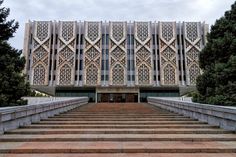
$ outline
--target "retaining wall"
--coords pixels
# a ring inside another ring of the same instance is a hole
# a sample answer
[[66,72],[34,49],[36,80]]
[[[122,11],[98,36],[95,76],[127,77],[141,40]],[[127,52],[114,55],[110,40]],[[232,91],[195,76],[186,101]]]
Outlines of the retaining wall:
[[18,127],[28,125],[34,122],[37,122],[43,119],[46,119],[60,113],[62,113],[88,103],[88,97],[77,97],[75,98],[69,98],[62,100],[57,100],[49,102],[43,102],[39,104],[29,105],[23,106],[9,107],[5,109],[1,109],[0,112],[0,134],[4,133],[6,131],[18,128]]
[[175,100],[169,100],[161,98],[153,97],[148,97],[148,103],[164,109],[190,117],[196,119],[203,122],[207,122],[209,124],[218,126],[224,129],[229,130],[236,131],[236,107],[229,107],[212,105],[206,104],[202,104],[190,102]]

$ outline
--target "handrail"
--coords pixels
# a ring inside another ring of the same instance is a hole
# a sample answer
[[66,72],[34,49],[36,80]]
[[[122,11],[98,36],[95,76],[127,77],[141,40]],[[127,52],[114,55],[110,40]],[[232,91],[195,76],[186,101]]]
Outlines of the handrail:
[[215,105],[204,104],[174,100],[169,100],[157,97],[148,97],[148,103],[167,110],[197,119],[200,121],[206,122],[209,124],[218,126],[227,130],[229,130],[236,131],[236,107],[219,106]]
[[74,98],[69,98],[65,100],[59,100],[48,102],[43,102],[39,104],[30,105],[20,106],[13,107],[0,110],[0,134],[5,132],[9,130],[18,128],[19,126],[23,126],[31,124],[33,122],[37,122],[41,120],[41,119],[45,119],[53,116],[60,113],[65,112],[72,109],[77,107],[88,103],[88,97],[78,97]]

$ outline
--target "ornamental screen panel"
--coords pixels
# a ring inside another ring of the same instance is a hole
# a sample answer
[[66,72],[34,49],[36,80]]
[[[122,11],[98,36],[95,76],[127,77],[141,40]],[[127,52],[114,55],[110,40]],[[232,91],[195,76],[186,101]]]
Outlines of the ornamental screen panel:
[[85,27],[84,46],[84,53],[83,57],[84,65],[84,85],[93,86],[100,85],[101,83],[101,66],[102,50],[101,31],[101,22],[85,22]]
[[187,80],[186,81],[187,85],[195,85],[197,76],[200,75],[199,58],[199,54],[201,50],[201,42],[200,23],[196,22],[184,22],[184,43],[185,57],[186,75]]
[[109,71],[110,85],[126,85],[127,81],[127,49],[126,40],[127,32],[127,26],[126,22],[110,22],[109,25],[109,34],[110,38],[109,47],[109,61],[110,69]]
[[58,46],[57,61],[58,63],[56,69],[56,74],[57,72],[56,79],[57,85],[63,86],[64,85],[72,85],[74,84],[75,70],[75,65],[76,45],[76,22],[70,21],[72,22],[61,22],[60,20],[58,27],[58,42],[57,48]]
[[160,56],[159,54],[160,64],[160,73],[161,81],[160,79],[161,85],[178,85],[178,77],[177,52],[176,30],[176,23],[174,22],[159,22],[159,48]]
[[49,71],[49,61],[51,45],[51,35],[52,23],[48,21],[42,21],[38,22],[34,22],[33,24],[32,41],[32,56],[31,61],[32,59],[31,70],[32,70],[30,82],[33,85],[48,85]]
[[151,27],[150,29],[151,23],[149,22],[135,22],[134,27],[134,39],[135,37],[134,46],[134,51],[135,71],[135,76],[136,74],[135,84],[138,85],[143,86],[148,85],[152,85],[152,76],[153,78],[152,71],[152,59],[151,40]]

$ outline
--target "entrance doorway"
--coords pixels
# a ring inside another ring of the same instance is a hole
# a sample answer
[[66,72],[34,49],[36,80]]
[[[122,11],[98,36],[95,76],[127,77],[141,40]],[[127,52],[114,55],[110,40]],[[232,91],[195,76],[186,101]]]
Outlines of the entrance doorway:
[[124,102],[138,102],[138,93],[98,93],[98,102],[111,102],[109,103],[117,102],[115,103]]

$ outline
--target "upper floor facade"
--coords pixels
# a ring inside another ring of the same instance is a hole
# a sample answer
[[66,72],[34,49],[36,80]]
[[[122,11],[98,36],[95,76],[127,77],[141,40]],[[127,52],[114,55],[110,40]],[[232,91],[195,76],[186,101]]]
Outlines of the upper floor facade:
[[31,85],[40,86],[76,86],[80,87],[85,86],[91,87],[116,86],[124,86],[128,87],[141,86],[148,86],[152,87],[165,86],[194,86],[196,82],[196,78],[201,72],[198,61],[199,54],[206,43],[206,35],[208,31],[208,25],[203,22],[123,22],[94,22],[84,21],[86,22],[76,21],[29,21],[25,27],[24,49],[23,50],[27,61],[26,63],[25,72]]

